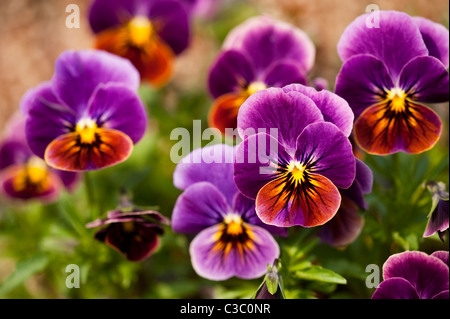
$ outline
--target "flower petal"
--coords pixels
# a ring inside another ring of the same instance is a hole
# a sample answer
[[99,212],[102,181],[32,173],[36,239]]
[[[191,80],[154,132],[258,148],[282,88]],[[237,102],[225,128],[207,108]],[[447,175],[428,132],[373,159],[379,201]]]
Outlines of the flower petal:
[[91,96],[99,84],[112,82],[119,83],[129,86],[132,90],[137,91],[140,84],[140,79],[139,74],[134,66],[127,60],[104,51],[96,50],[83,50],[81,51],[66,51],[59,56],[55,65],[55,73],[52,79],[52,88],[59,99],[72,109],[74,113],[81,117],[87,108],[89,100]]
[[134,229],[132,232],[127,232],[124,228],[124,224],[117,223],[109,225],[105,231],[100,230],[96,235],[97,239],[104,242],[121,253],[125,255],[128,260],[133,261],[141,261],[150,255],[159,245],[159,235],[161,235],[162,229],[156,225],[148,225],[137,222],[132,222]]
[[322,113],[325,121],[333,123],[348,137],[352,131],[354,116],[353,112],[346,101],[337,95],[326,90],[316,91],[314,88],[299,84],[291,84],[283,88],[283,91],[287,93],[292,91],[299,92],[307,96],[313,100]]
[[447,201],[440,199],[435,210],[431,214],[428,221],[426,229],[423,236],[425,237],[429,237],[433,235],[437,232],[443,232],[449,228],[449,201]]
[[372,299],[420,299],[420,298],[415,288],[406,280],[402,278],[391,278],[386,280],[381,283],[373,294]]
[[371,193],[372,189],[373,181],[373,176],[372,172],[368,166],[358,159],[356,157],[356,172],[355,179],[352,185],[347,189],[340,189],[341,194],[343,197],[347,197],[360,207],[364,209],[368,209],[367,204],[363,195]]
[[435,257],[441,260],[448,266],[449,266],[449,253],[448,251],[444,251],[440,250],[442,251],[436,251],[431,254],[431,256]]
[[394,84],[383,62],[370,55],[365,54],[352,57],[345,61],[337,77],[335,90],[336,94],[340,96],[346,100],[354,112],[354,117],[356,120],[366,108],[374,104],[379,102],[384,98],[385,92],[384,90],[393,88]]
[[185,10],[179,2],[174,0],[167,0],[163,1],[153,1],[149,6],[148,17],[153,24],[158,35],[171,49],[176,56],[186,49],[190,41],[190,25],[188,16]]
[[237,118],[240,107],[245,101],[247,97],[241,94],[237,93],[227,93],[217,98],[214,103],[209,113],[208,118],[209,126],[217,128],[224,134],[230,129],[234,130],[237,126]]
[[321,227],[318,234],[322,241],[328,244],[336,247],[340,247],[348,245],[354,241],[359,235],[364,225],[364,218],[358,214],[359,208],[351,199],[345,196],[342,196],[341,204],[337,213],[331,220]]
[[335,185],[326,178],[320,175],[315,174],[311,174],[307,182],[294,186],[282,177],[274,180],[265,185],[259,192],[256,199],[256,212],[263,222],[280,227],[289,227],[297,225],[305,227],[313,227],[321,225],[329,221],[337,212],[341,201],[341,197],[338,190]]
[[276,173],[279,163],[289,163],[292,158],[286,151],[284,147],[276,139],[269,135],[264,133],[260,133],[251,136],[243,141],[236,149],[236,158],[234,166],[234,180],[240,192],[248,198],[255,199],[261,188],[269,182],[277,177]]
[[[338,43],[338,52],[343,62],[356,55],[361,54],[368,54],[372,55],[383,62],[386,66],[393,79],[397,79],[403,66],[414,57],[427,55],[428,51],[418,27],[410,16],[405,13],[394,11],[377,11],[376,13],[379,18],[379,27],[368,27],[367,22],[371,17],[371,13],[362,15],[355,19],[344,31]],[[398,49],[407,46],[407,50]]]
[[238,93],[254,80],[255,80],[255,75],[252,63],[251,62],[247,55],[235,50],[227,50],[220,53],[213,64],[210,70],[208,80],[209,91],[214,98],[217,98],[225,94],[233,92]]
[[418,26],[423,39],[429,52],[429,55],[437,58],[444,64],[445,68],[449,68],[449,33],[448,29],[444,26],[422,17],[413,17],[412,19]]
[[193,184],[200,182],[209,182],[218,188],[225,197],[231,207],[235,195],[238,191],[233,179],[233,168],[235,148],[225,144],[217,144],[212,146],[207,146],[203,148],[196,149],[178,163],[175,169],[173,176],[174,185],[179,189],[184,190]]
[[294,152],[297,138],[307,125],[316,122],[323,122],[323,117],[319,109],[316,105],[310,98],[299,92],[290,92],[286,93],[280,88],[269,88],[255,93],[248,98],[241,107],[238,116],[238,131],[242,139],[250,135],[264,132],[272,135],[271,130],[277,129],[278,136],[274,136],[284,146],[290,151]]
[[176,202],[171,218],[173,231],[180,233],[197,233],[208,227],[218,224],[221,222],[226,214],[231,212],[231,208],[228,204],[226,199],[220,191],[220,190],[210,183],[206,182],[199,182],[187,188],[184,193],[179,196]]
[[298,65],[297,61],[287,60],[289,59],[285,59],[273,63],[268,67],[263,77],[263,82],[269,87],[282,87],[289,84],[294,83],[306,84],[307,81],[306,76],[306,72]]
[[90,119],[94,120],[99,127],[118,130],[124,133],[132,139],[133,143],[137,143],[142,138],[145,133],[147,124],[147,115],[144,107],[138,95],[128,87],[122,84],[113,83],[103,84],[98,86],[90,100],[87,111],[87,115]]
[[311,124],[307,126],[297,140],[297,149],[295,155],[295,159],[306,166],[307,170],[314,174],[320,174],[328,179],[339,188],[347,188],[351,186],[355,178],[356,172],[356,162],[352,150],[352,145],[346,136],[333,124],[328,122]]
[[15,140],[4,140],[0,145],[0,170],[2,170],[9,166],[17,164],[22,164],[26,163],[28,159],[33,155],[26,144],[26,141],[23,142]]
[[92,29],[96,34],[108,28],[120,26],[123,23],[131,19],[136,10],[136,1],[132,0],[125,1],[121,0],[94,0],[91,4],[89,11],[89,22]]
[[71,128],[75,127],[77,119],[76,115],[65,105],[60,102],[53,92],[50,83],[45,83],[37,87],[28,91],[21,102],[21,107],[27,117],[25,127],[26,135],[28,144],[33,153],[42,158],[44,158],[45,149],[53,140],[59,136],[70,132]]
[[307,72],[312,68],[315,58],[315,47],[308,35],[298,28],[285,22],[275,20],[267,16],[260,16],[249,19],[231,31],[225,40],[223,46],[224,49],[234,49],[246,52],[253,60],[258,70],[263,70],[276,61],[284,59],[290,59],[294,60]]
[[150,82],[153,86],[160,87],[167,83],[171,78],[173,71],[173,66],[174,54],[169,46],[162,41],[156,36],[150,41],[141,47],[137,47],[128,45],[126,36],[121,28],[116,29],[112,28],[99,33],[96,40],[96,49],[106,51],[127,59],[132,62],[140,74],[141,79]]
[[240,193],[237,193],[235,197],[233,208],[236,213],[240,214],[244,222],[261,227],[269,231],[272,235],[281,236],[287,236],[287,229],[266,224],[260,219],[256,213],[255,208],[255,200],[250,199],[246,197]]
[[132,140],[125,134],[119,131],[111,129],[98,129],[96,142],[92,144],[84,144],[79,142],[79,134],[74,132],[62,135],[57,138],[48,145],[45,154],[45,160],[48,165],[56,169],[71,171],[83,171],[94,170],[108,167],[124,161],[130,156],[133,146]]
[[402,69],[399,80],[399,85],[413,100],[431,103],[444,102],[449,101],[449,73],[441,62],[437,58],[426,56],[424,57],[417,57],[412,60]]
[[191,261],[194,269],[200,276],[212,280],[225,280],[234,276],[245,279],[251,279],[263,276],[267,270],[267,264],[273,264],[274,260],[279,256],[279,246],[266,229],[251,225],[245,225],[246,229],[250,234],[251,239],[243,242],[238,241],[226,243],[221,243],[218,238],[221,231],[221,226],[217,225],[208,228],[199,233],[191,243],[190,248]]
[[409,251],[392,255],[388,258],[383,266],[383,276],[384,280],[397,277],[406,279],[416,290],[421,299],[430,299],[435,295],[441,292],[449,289],[449,267],[440,259],[418,251]]
[[410,102],[403,112],[392,111],[388,103],[380,103],[367,108],[359,117],[355,122],[354,131],[355,139],[359,146],[367,152],[372,154],[383,155],[391,154],[400,151],[415,154],[423,152],[433,147],[438,140],[441,132],[441,122],[439,117],[434,111],[427,107],[418,104],[414,104]]

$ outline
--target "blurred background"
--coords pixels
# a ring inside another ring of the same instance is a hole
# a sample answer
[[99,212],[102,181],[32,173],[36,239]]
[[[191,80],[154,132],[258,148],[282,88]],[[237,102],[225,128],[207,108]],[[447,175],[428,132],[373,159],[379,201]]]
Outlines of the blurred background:
[[[123,257],[92,238],[94,232],[84,228],[85,224],[93,219],[106,216],[107,211],[115,208],[120,190],[124,188],[138,205],[156,207],[168,217],[180,192],[172,185],[172,175],[175,164],[170,162],[169,153],[174,141],[169,140],[170,132],[177,127],[192,129],[192,120],[201,118],[203,129],[207,127],[206,116],[212,101],[207,92],[206,81],[209,68],[228,32],[249,17],[266,14],[298,26],[308,34],[316,45],[316,62],[309,78],[324,77],[334,89],[334,80],[342,64],[335,47],[346,25],[365,12],[367,4],[377,4],[381,10],[396,10],[427,18],[448,26],[449,1],[445,0],[363,0],[253,0],[239,1],[225,7],[211,19],[201,18],[194,20],[190,47],[177,59],[175,73],[170,84],[158,91],[145,85],[139,91],[149,111],[149,131],[143,141],[137,145],[130,160],[113,168],[90,173],[89,180],[94,190],[94,204],[86,202],[86,187],[84,182],[73,194],[65,194],[57,204],[0,202],[0,298],[175,298],[248,297],[259,285],[259,281],[245,281],[233,279],[223,283],[216,283],[201,279],[192,270],[188,253],[189,237],[175,234],[168,228],[157,253],[142,263],[127,262]],[[289,297],[318,297],[369,298],[372,292],[364,286],[364,266],[371,263],[381,265],[389,254],[407,248],[448,249],[448,240],[443,244],[434,238],[426,242],[420,239],[431,201],[420,185],[431,177],[448,183],[448,102],[434,107],[443,119],[445,131],[436,148],[422,155],[413,157],[401,153],[395,157],[376,158],[368,156],[364,159],[372,167],[378,185],[369,199],[371,207],[367,213],[365,229],[356,243],[344,250],[314,246],[314,259],[349,279],[346,288],[305,283],[290,292]],[[23,94],[29,89],[52,77],[55,59],[65,50],[92,48],[94,39],[87,20],[89,0],[0,0],[0,132],[13,113],[17,111]],[[83,289],[66,289],[65,284],[65,266],[69,264],[80,264]],[[79,29],[68,29],[65,25],[67,4],[76,4],[80,7],[81,24]],[[399,176],[387,176],[401,167],[408,167]],[[307,234],[296,243],[285,241],[286,248],[307,239]],[[402,213],[393,218],[391,213],[401,209]],[[392,231],[392,225],[400,225],[396,233]],[[418,200],[411,202],[413,192]]]

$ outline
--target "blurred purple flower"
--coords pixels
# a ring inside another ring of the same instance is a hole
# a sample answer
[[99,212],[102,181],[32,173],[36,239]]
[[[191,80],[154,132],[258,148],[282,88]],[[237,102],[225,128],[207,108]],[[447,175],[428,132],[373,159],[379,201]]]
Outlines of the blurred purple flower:
[[449,299],[449,251],[437,251],[430,255],[419,251],[408,251],[390,256],[383,265],[383,277],[384,281],[380,284],[374,293],[372,299]]
[[351,186],[347,189],[339,189],[342,199],[339,209],[335,216],[327,223],[320,228],[318,234],[322,241],[336,247],[346,246],[354,241],[359,235],[364,225],[364,219],[359,213],[360,208],[367,209],[367,204],[363,196],[372,192],[373,174],[369,167],[361,161],[356,158],[356,177]]
[[45,160],[48,165],[57,169],[72,171],[83,171],[101,169],[124,161],[130,155],[134,145],[142,138],[146,130],[147,120],[146,112],[137,92],[139,85],[139,74],[129,61],[103,51],[87,50],[85,51],[67,51],[61,54],[56,63],[56,69],[52,80],[28,91],[22,99],[21,107],[26,117],[26,136],[31,150],[39,157]]
[[209,90],[215,101],[209,113],[209,120],[210,126],[218,128],[224,134],[226,128],[233,129],[237,127],[237,117],[240,106],[249,96],[260,90],[270,87],[281,87],[294,83],[306,84],[306,76],[313,66],[315,57],[315,47],[307,35],[301,30],[287,23],[275,20],[266,16],[261,16],[249,19],[232,30],[225,40],[221,51],[211,67],[208,82]]
[[223,145],[215,145],[193,151],[190,155],[186,156],[177,166],[174,175],[174,183],[177,188],[184,190],[176,202],[172,216],[172,227],[175,232],[196,235],[190,245],[191,261],[194,269],[200,276],[212,280],[225,280],[234,276],[241,278],[248,279],[260,277],[266,272],[267,264],[272,264],[279,254],[279,247],[271,234],[286,235],[285,229],[267,225],[262,222],[255,213],[254,202],[240,194],[233,180],[233,173],[234,147]]
[[25,200],[34,199],[38,199],[45,202],[50,202],[54,201],[58,198],[61,191],[65,188],[70,191],[76,187],[80,179],[80,174],[53,169],[46,165],[44,161],[33,154],[29,148],[25,136],[25,119],[21,114],[17,114],[9,120],[6,126],[3,139],[0,143],[0,193],[8,198]]
[[189,15],[206,19],[212,19],[218,12],[227,2],[232,2],[229,0],[177,0],[184,6]]
[[[341,198],[338,188],[349,188],[355,179],[356,163],[348,137],[352,131],[353,114],[346,101],[331,92],[324,90],[320,91],[298,84],[280,88],[271,88],[254,93],[241,107],[238,118],[238,130],[243,142],[237,147],[234,177],[238,188],[243,195],[256,200],[256,212],[265,223],[283,227],[298,225],[305,227],[312,227],[322,225],[330,220],[335,214],[340,206]],[[277,136],[272,135],[272,128],[277,128]]]
[[348,101],[355,114],[354,136],[356,141],[366,152],[379,155],[385,155],[401,151],[409,153],[420,153],[432,148],[441,134],[441,120],[433,110],[416,102],[433,103],[449,101],[449,75],[447,69],[449,65],[449,32],[445,27],[423,18],[412,18],[404,13],[393,11],[379,11],[380,27],[369,28],[365,25],[369,14],[361,15],[346,28],[338,43],[338,53],[344,63],[336,80],[336,93]]
[[431,182],[427,182],[427,186],[432,194],[432,207],[428,216],[428,221],[426,229],[422,237],[429,237],[437,233],[442,241],[444,241],[444,235],[445,231],[449,229],[449,194],[446,190],[445,184],[441,182],[437,183],[433,181],[429,181]]
[[106,219],[99,219],[87,224],[86,227],[91,228],[104,227],[95,234],[95,238],[100,241],[105,243],[124,255],[129,260],[134,262],[143,260],[151,255],[159,245],[159,238],[164,232],[162,225],[169,225],[169,220],[156,211],[143,211],[133,210],[132,212],[119,210],[109,211]]
[[89,17],[90,24],[97,37],[96,48],[116,54],[130,60],[140,72],[142,80],[146,80],[155,86],[162,86],[172,77],[174,58],[188,47],[190,36],[190,25],[187,13],[178,0],[94,0],[90,8]]

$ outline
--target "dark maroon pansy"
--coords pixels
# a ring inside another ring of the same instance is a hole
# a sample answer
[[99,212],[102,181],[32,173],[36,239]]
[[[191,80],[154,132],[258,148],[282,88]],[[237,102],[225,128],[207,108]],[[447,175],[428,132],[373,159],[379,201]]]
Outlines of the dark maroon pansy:
[[419,251],[407,251],[390,256],[383,265],[383,277],[384,281],[380,284],[374,293],[371,299],[449,299],[449,251],[437,251],[430,255]]
[[107,244],[121,253],[130,261],[140,261],[150,256],[159,245],[159,238],[164,232],[163,225],[169,225],[169,220],[156,211],[140,211],[124,212],[120,210],[109,211],[107,218],[103,220],[99,219],[87,224],[86,227],[91,228],[104,227],[95,234],[96,239]]

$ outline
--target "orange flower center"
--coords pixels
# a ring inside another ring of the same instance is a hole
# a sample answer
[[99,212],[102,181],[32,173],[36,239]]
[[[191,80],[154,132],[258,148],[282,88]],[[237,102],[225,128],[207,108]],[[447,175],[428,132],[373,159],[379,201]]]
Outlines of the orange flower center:
[[406,102],[407,95],[403,90],[398,88],[394,88],[394,89],[388,91],[387,93],[387,97],[388,99],[391,103],[391,110],[397,113],[401,113],[405,111],[406,109],[406,105],[405,100]]
[[96,135],[99,129],[97,125],[94,120],[90,119],[81,119],[77,124],[75,130],[78,133],[80,137],[80,142],[83,144],[92,144],[96,141],[97,137]]

